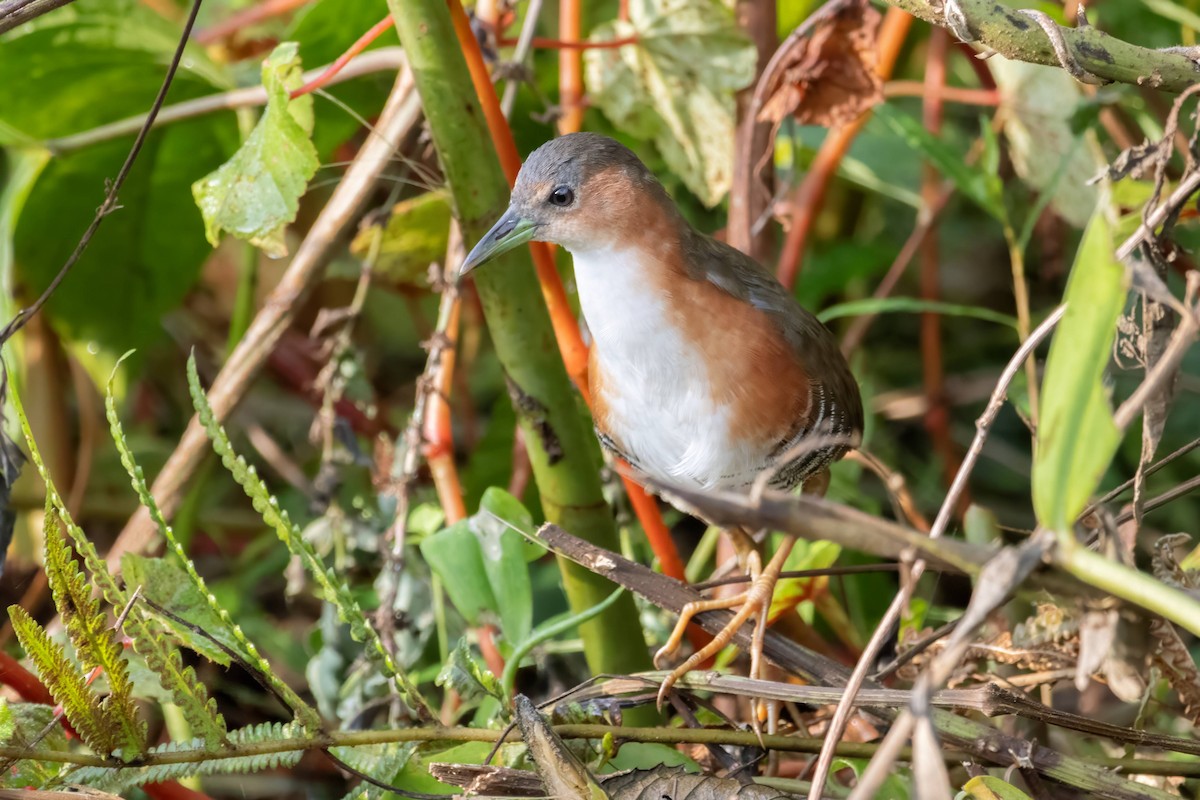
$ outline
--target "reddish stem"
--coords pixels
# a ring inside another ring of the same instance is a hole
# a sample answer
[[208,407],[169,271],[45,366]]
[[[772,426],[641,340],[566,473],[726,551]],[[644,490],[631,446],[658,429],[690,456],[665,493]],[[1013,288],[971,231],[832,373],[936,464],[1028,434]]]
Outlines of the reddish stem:
[[[920,319],[920,346],[922,354],[923,382],[928,408],[924,421],[925,427],[941,459],[947,483],[951,482],[958,469],[958,456],[950,429],[950,413],[944,390],[944,371],[940,316],[936,313],[922,313]],[[923,102],[923,121],[928,131],[936,137],[942,130],[947,57],[949,38],[944,29],[934,28],[929,38],[926,62],[925,85],[926,90]],[[940,253],[937,235],[929,235],[922,244],[920,254],[920,295],[922,299],[936,301],[940,299]],[[926,209],[932,209],[938,202],[942,191],[940,174],[936,167],[927,161],[923,166],[922,199]]]
[[54,705],[54,699],[36,675],[26,669],[14,658],[3,651],[0,651],[0,685],[6,685],[10,687],[26,702],[44,705]]
[[160,783],[149,783],[142,786],[143,791],[154,800],[209,800],[209,796],[186,787],[176,781]]
[[393,25],[393,20],[390,13],[377,23],[357,40],[328,67],[322,74],[290,93],[290,97],[293,99],[321,88],[327,84],[345,67],[347,63],[364,50]]
[[[792,196],[791,207],[796,209],[796,216],[786,238],[777,269],[777,276],[783,285],[790,288],[794,285],[812,226],[821,209],[829,185],[843,157],[869,117],[871,112],[866,112],[853,122],[830,131],[821,146],[807,174]],[[891,6],[887,12],[881,25],[878,40],[878,57],[877,72],[885,80],[891,75],[912,19],[907,13]]]
[[990,107],[998,106],[1001,101],[999,90],[943,86],[935,88],[918,81],[907,81],[899,80],[887,82],[882,90],[886,98],[911,96],[926,98],[930,97],[930,92],[936,91],[938,101]]
[[196,34],[195,41],[202,45],[213,44],[245,28],[276,16],[283,15],[307,4],[311,0],[267,0],[262,3],[235,14],[224,20]]
[[[621,47],[638,44],[641,40],[636,36],[630,36],[611,40],[601,41],[586,41],[555,39],[539,37],[533,37],[531,41],[532,46],[537,49],[547,49],[576,51],[591,50],[616,49]],[[518,40],[510,37],[497,38],[498,45],[505,47],[515,46]]]

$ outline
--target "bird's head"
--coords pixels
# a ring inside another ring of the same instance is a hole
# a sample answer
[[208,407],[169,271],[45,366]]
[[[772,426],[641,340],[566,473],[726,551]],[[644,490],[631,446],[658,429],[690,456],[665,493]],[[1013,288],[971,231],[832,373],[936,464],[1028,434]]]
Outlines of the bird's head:
[[609,247],[643,231],[648,210],[676,212],[663,187],[632,151],[612,138],[592,133],[574,133],[551,140],[532,152],[519,172],[507,211],[472,249],[462,265],[460,275],[509,250],[530,241],[551,241],[573,252]]

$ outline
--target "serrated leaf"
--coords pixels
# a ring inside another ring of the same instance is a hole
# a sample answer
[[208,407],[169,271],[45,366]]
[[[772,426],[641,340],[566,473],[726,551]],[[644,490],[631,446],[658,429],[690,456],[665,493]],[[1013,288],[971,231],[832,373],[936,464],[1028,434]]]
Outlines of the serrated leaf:
[[[131,353],[126,353],[117,361],[106,387],[106,413],[111,435],[135,492],[177,560],[183,574],[173,580],[160,574],[168,565],[159,559],[154,566],[146,566],[136,557],[132,558],[132,568],[123,558],[126,580],[137,583],[144,581],[157,584],[146,595],[169,611],[173,602],[177,615],[197,624],[214,638],[240,655],[285,701],[305,728],[314,729],[321,724],[319,715],[299,697],[290,686],[276,675],[254,645],[210,592],[158,507],[128,444],[117,412],[113,389],[119,367]],[[175,630],[180,639],[215,662],[227,665],[230,659],[226,652],[172,620],[164,617],[163,622]],[[165,682],[163,687],[183,695],[187,707],[184,714],[201,715],[212,704],[200,686],[199,695],[194,697],[190,687],[171,687]],[[211,747],[224,738],[225,724],[213,705],[213,721],[192,729],[202,731]],[[156,661],[168,670],[159,673],[162,680],[172,681],[174,671],[168,655],[160,652]],[[161,597],[156,588],[165,584],[173,591]]]
[[52,508],[47,502],[44,539],[45,569],[55,602],[84,671],[99,667],[107,679],[110,693],[100,704],[110,721],[116,724],[112,733],[118,737],[118,747],[126,759],[136,757],[144,750],[146,742],[146,724],[139,718],[132,696],[132,686],[122,648],[93,594],[87,578],[77,567],[69,546],[63,543],[60,529]]
[[731,186],[734,126],[734,94],[754,80],[757,50],[738,27],[730,8],[719,0],[632,0],[629,5],[629,22],[616,21],[598,26],[589,39],[600,42],[633,37],[637,43],[616,48],[588,49],[584,54],[587,84],[592,100],[618,128],[636,138],[651,138],[673,172],[709,207],[719,202]]
[[309,94],[290,100],[289,92],[299,87],[302,79],[297,44],[286,42],[276,47],[264,63],[261,77],[268,96],[267,109],[252,132],[232,158],[215,171],[192,185],[193,194],[204,218],[206,237],[213,246],[219,244],[221,232],[226,231],[257,246],[270,256],[281,257],[288,254],[283,231],[294,220],[299,208],[299,200],[319,166],[316,149],[311,140],[313,120],[312,98]]
[[120,746],[115,723],[101,706],[99,697],[92,693],[87,686],[85,678],[68,658],[62,646],[53,641],[33,618],[19,606],[13,605],[8,608],[13,630],[27,655],[36,667],[39,677],[57,703],[61,704],[68,720],[86,744],[98,753],[111,754]]
[[0,741],[10,741],[14,734],[16,727],[15,720],[6,698],[0,697]]
[[[360,772],[386,783],[392,782],[397,774],[406,764],[416,748],[415,743],[388,743],[379,745],[330,748],[331,752],[341,760]],[[380,800],[385,797],[393,797],[386,790],[365,781],[343,796],[342,800]]]
[[[135,625],[136,635],[132,635],[135,651],[144,658],[147,666],[157,674],[162,685],[171,695],[193,733],[197,734],[210,751],[214,751],[225,741],[227,729],[223,716],[218,710],[215,699],[211,698],[191,667],[183,664],[178,650],[163,636],[158,628],[140,620]],[[128,622],[126,628],[131,630]]]
[[48,471],[35,441],[18,391],[13,389],[9,395],[17,420],[30,452],[30,458],[46,487],[47,506],[53,509],[76,551],[81,558],[94,583],[100,590],[105,600],[114,608],[124,608],[129,597],[117,584],[108,570],[105,562],[96,551],[94,546],[84,533],[75,523]]
[[1103,379],[1110,357],[1118,318],[1124,308],[1127,291],[1126,271],[1115,255],[1112,227],[1107,215],[1107,203],[1103,201],[1086,229],[1065,291],[1066,311],[1055,333],[1048,356],[1042,390],[1042,405],[1032,477],[1033,504],[1039,523],[1058,532],[1068,532],[1102,478],[1120,442]]

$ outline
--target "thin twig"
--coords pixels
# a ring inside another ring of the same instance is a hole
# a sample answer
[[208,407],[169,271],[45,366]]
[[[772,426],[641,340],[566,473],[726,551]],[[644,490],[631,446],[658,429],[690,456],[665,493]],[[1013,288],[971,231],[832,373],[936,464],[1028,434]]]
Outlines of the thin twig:
[[[1200,446],[1200,438],[1197,438],[1179,448],[1170,454],[1160,459],[1147,467],[1144,473],[1147,478],[1169,464]],[[1134,478],[1123,482],[1099,498],[1091,504],[1080,514],[1080,518],[1084,518],[1092,513],[1102,505],[1111,501],[1134,485]]]
[[[511,63],[519,69],[523,67],[531,49],[537,24],[544,0],[530,0],[525,12],[525,16],[514,51],[511,57]],[[501,104],[502,113],[506,118],[511,116],[517,92],[523,81],[518,73],[507,82]]]
[[36,315],[57,289],[88,246],[105,218],[118,208],[118,194],[130,172],[162,107],[181,60],[203,0],[194,0],[160,88],[127,156],[116,177],[110,183],[104,199],[73,251],[53,279],[32,306],[19,311],[0,333],[0,347],[27,323],[32,316]]
[[[219,111],[264,105],[267,101],[267,90],[261,86],[253,86],[201,97],[164,107],[151,124],[153,128]],[[58,155],[75,151],[84,147],[134,133],[146,123],[147,115],[140,115],[116,121],[76,134],[48,140],[42,144],[52,153]],[[326,84],[331,85],[372,73],[402,69],[405,63],[402,49],[398,47],[386,47],[365,53],[354,59]],[[302,78],[306,83],[315,80],[331,68],[332,64],[304,72]]]
[[335,82],[337,76],[354,58],[360,54],[385,32],[393,26],[393,17],[389,14],[374,25],[358,39],[317,76],[309,80],[305,80],[300,87],[290,92],[289,96],[293,99],[320,89]]
[[74,0],[6,0],[0,3],[0,34],[7,32],[46,13],[74,2]]

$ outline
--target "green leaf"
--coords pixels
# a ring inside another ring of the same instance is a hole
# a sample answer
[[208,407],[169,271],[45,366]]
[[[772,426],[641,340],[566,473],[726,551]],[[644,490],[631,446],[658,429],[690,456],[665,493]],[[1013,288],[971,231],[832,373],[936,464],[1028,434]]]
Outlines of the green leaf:
[[967,796],[975,800],[1031,800],[1028,795],[1005,781],[995,777],[985,775],[972,778],[962,787]]
[[1127,290],[1126,270],[1114,256],[1114,242],[1106,202],[1102,202],[1085,232],[1065,292],[1067,308],[1051,343],[1041,394],[1042,405],[1033,470],[1033,503],[1039,523],[1058,532],[1068,531],[1101,480],[1122,438],[1112,418],[1108,392],[1103,385],[1103,376],[1110,359],[1118,318],[1124,307]]
[[584,52],[587,85],[592,100],[617,127],[636,139],[652,139],[670,168],[706,206],[715,206],[727,192],[731,184],[734,129],[734,94],[755,79],[756,49],[738,27],[730,8],[720,0],[631,0],[628,22],[618,20],[598,26],[589,38],[593,43],[634,37],[638,43],[617,48],[591,49]]
[[[313,69],[332,62],[346,51],[360,36],[383,18],[387,11],[386,2],[347,2],[343,0],[318,0],[306,4],[297,11],[292,25],[280,40],[299,42],[302,63]],[[313,140],[324,168],[332,165],[325,163],[336,158],[336,149],[363,128],[362,120],[374,118],[382,107],[395,79],[394,72],[380,71],[324,88],[323,92],[337,99],[336,103],[320,97],[314,104],[315,123]],[[399,41],[393,25],[368,46],[368,50],[384,46],[399,46]]]
[[1007,210],[1002,201],[1002,187],[998,174],[989,172],[981,166],[973,167],[965,163],[963,157],[943,141],[932,134],[915,118],[900,111],[893,105],[883,103],[875,106],[874,115],[897,135],[932,163],[946,179],[950,180],[960,192],[997,220],[1006,220]]
[[478,624],[484,612],[493,612],[498,616],[505,638],[514,645],[526,641],[532,627],[532,593],[527,564],[545,553],[544,549],[531,544],[517,530],[531,532],[533,527],[532,517],[516,498],[497,488],[489,488],[484,494],[478,514],[423,540],[420,546],[422,554],[431,567],[441,578],[454,605],[470,624]]
[[146,725],[139,717],[132,696],[132,686],[122,648],[92,592],[92,586],[86,575],[78,569],[69,546],[64,543],[53,509],[48,501],[45,513],[44,550],[46,574],[55,602],[84,671],[99,667],[108,680],[110,692],[101,705],[114,726],[113,734],[118,737],[118,746],[124,758],[132,758],[144,751],[146,743]]
[[501,688],[500,682],[472,652],[467,644],[466,637],[461,637],[436,679],[437,685],[453,689],[467,701],[488,695],[504,702],[505,695]]
[[[416,748],[415,743],[400,743],[394,742],[380,745],[341,747],[331,748],[331,752],[338,758],[360,772],[371,776],[386,783],[390,783],[407,762]],[[344,796],[341,800],[381,800],[385,797],[395,797],[379,787],[364,781]]]
[[816,314],[823,323],[842,317],[886,313],[920,313],[931,312],[946,316],[955,316],[973,318],[1005,325],[1015,329],[1017,325],[1017,318],[985,308],[909,297],[886,297],[882,298],[869,298],[837,304]]
[[[17,703],[6,706],[12,726],[9,734],[0,729],[0,741],[12,748],[34,748],[46,751],[69,751],[64,729],[55,719],[55,711],[52,706],[34,703]],[[44,786],[61,773],[63,764],[22,758],[17,760],[7,769],[0,773],[0,787],[22,789],[32,786]],[[4,701],[0,699],[0,707],[5,706]]]
[[[21,148],[11,148],[5,151],[5,172],[3,186],[0,190],[0,279],[7,285],[12,285],[16,282],[13,246],[13,240],[20,215],[28,197],[46,164],[50,162],[50,153],[43,149]],[[0,298],[0,309],[6,319],[11,319],[17,311],[11,293],[5,291]]]
[[496,610],[497,604],[488,575],[484,567],[481,548],[471,529],[471,520],[463,520],[423,540],[420,545],[421,553],[433,572],[440,577],[453,605],[469,624],[477,625],[483,612]]
[[[201,630],[203,634],[166,616],[158,616],[159,621],[171,630],[178,641],[209,660],[226,667],[231,663],[230,656],[207,637],[223,640],[225,625],[220,616],[214,613],[206,601],[181,569],[163,559],[147,557],[128,552],[122,558],[122,573],[127,585],[141,587],[142,596]],[[236,640],[221,642],[236,652],[240,651],[240,644]]]
[[[120,209],[107,218],[90,245],[46,309],[57,330],[68,339],[92,341],[119,352],[128,346],[162,338],[162,314],[176,306],[198,277],[201,264],[210,252],[188,188],[195,178],[216,167],[237,145],[234,113],[224,112],[169,125],[151,134],[119,196]],[[0,85],[5,87],[0,108],[0,139],[25,143],[82,132],[110,122],[145,113],[151,105],[179,36],[178,24],[161,18],[138,0],[90,0],[46,15],[0,38]],[[55,154],[26,187],[10,186],[10,190],[28,192],[19,216],[8,215],[0,246],[5,251],[11,235],[13,261],[30,297],[46,288],[82,235],[129,150],[133,136]],[[189,47],[169,94],[171,103],[206,95],[230,84],[199,47]],[[46,153],[31,152],[20,157],[44,162]]]
[[9,742],[12,738],[16,729],[16,725],[13,714],[9,707],[8,702],[6,698],[0,697],[0,741]]
[[301,66],[296,43],[286,42],[278,46],[265,61],[262,72],[263,85],[268,95],[267,109],[252,132],[234,156],[218,169],[193,184],[192,192],[204,218],[206,236],[213,246],[219,245],[221,230],[226,231],[257,246],[274,258],[288,254],[283,232],[299,211],[299,200],[319,165],[316,149],[312,143],[313,102],[310,94],[291,100],[288,93],[301,85]]
[[157,626],[140,617],[135,620],[132,615],[125,627],[133,639],[135,651],[143,657],[148,668],[156,674],[163,688],[168,691],[193,733],[197,735],[209,752],[215,752],[226,740],[227,727],[222,714],[219,713],[215,699],[210,697],[191,666],[184,666],[179,652]]
[[57,703],[62,705],[66,717],[88,747],[101,754],[111,754],[121,745],[116,733],[116,724],[101,706],[100,699],[88,689],[85,678],[68,658],[62,646],[51,640],[43,628],[19,605],[11,605],[8,610],[13,630],[26,653],[35,666],[39,677]]
[[1099,196],[1099,190],[1088,183],[1105,164],[1093,135],[1086,133],[1078,137],[1071,127],[1071,119],[1083,99],[1079,84],[1062,69],[1005,59],[991,64],[1001,96],[1001,119],[1014,169],[1023,182],[1039,193],[1050,192],[1050,205],[1059,216],[1079,229],[1088,223]]
[[[384,226],[378,256],[372,272],[394,282],[426,284],[430,264],[445,257],[451,213],[447,191],[438,190],[400,201],[393,208]],[[376,225],[361,230],[351,243],[351,252],[361,258],[369,254],[374,238],[381,233]]]

